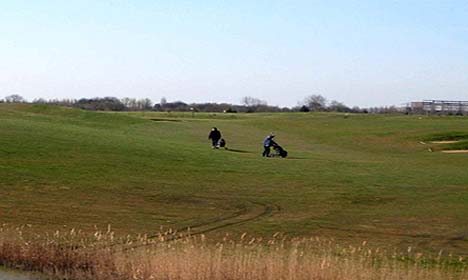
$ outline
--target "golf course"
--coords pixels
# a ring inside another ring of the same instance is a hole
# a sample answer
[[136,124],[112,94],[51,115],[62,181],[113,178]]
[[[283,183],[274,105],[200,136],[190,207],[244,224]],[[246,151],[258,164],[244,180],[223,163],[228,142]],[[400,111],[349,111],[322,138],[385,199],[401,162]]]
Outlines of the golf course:
[[[439,151],[463,144],[463,132],[468,132],[468,118],[462,117],[312,113],[231,114],[131,112],[120,113],[96,112],[46,105],[0,104],[0,215],[2,224],[30,227],[35,233],[76,228],[87,231],[111,226],[117,235],[138,234],[155,234],[166,229],[186,229],[205,234],[216,240],[226,234],[237,235],[270,236],[278,232],[292,237],[313,236],[331,238],[339,242],[349,243],[366,241],[375,246],[391,246],[403,249],[412,246],[434,254],[442,250],[461,255],[468,255],[468,154],[446,154]],[[262,139],[271,132],[275,132],[277,142],[290,152],[288,158],[262,158]],[[218,127],[227,143],[228,150],[212,149],[207,137],[211,127]],[[462,142],[435,145],[430,140],[450,139],[455,133]]]

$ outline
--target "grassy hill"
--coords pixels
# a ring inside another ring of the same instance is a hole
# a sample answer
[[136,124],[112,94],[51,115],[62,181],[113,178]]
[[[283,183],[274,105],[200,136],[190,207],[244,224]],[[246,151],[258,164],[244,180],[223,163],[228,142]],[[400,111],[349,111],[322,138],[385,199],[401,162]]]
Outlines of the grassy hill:
[[[111,224],[118,234],[159,232],[160,228],[199,227],[215,237],[224,233],[240,234],[244,232],[268,236],[280,232],[295,236],[319,235],[352,242],[366,240],[377,246],[417,246],[435,252],[442,249],[468,255],[468,154],[446,154],[428,151],[430,144],[422,145],[420,141],[436,135],[468,132],[468,117],[431,117],[388,115],[358,115],[293,113],[259,114],[196,114],[194,118],[188,113],[104,113],[49,106],[0,104],[0,223],[29,224],[39,231],[76,227],[89,230]],[[263,139],[271,130],[278,134],[276,139],[291,155],[286,159],[267,159],[261,157]],[[211,150],[207,137],[211,126],[219,127],[231,150]]]

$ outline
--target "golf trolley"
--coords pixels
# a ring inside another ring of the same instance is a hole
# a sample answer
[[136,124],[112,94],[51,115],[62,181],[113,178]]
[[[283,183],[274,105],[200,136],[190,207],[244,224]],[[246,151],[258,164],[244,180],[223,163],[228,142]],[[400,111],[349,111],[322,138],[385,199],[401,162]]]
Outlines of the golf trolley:
[[281,146],[275,143],[273,146],[274,153],[273,153],[269,156],[273,157],[277,157],[286,158],[288,156],[288,152],[281,147]]

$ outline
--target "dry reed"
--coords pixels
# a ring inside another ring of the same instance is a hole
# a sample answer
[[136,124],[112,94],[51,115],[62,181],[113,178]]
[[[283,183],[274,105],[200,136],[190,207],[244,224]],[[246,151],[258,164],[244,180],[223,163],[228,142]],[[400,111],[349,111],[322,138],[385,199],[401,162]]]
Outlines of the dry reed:
[[111,231],[88,234],[73,230],[65,233],[57,232],[53,234],[39,235],[28,234],[25,238],[25,228],[10,229],[3,226],[0,230],[0,265],[43,273],[46,277],[60,279],[124,280],[129,279],[250,279],[295,279],[299,280],[308,279],[363,279],[468,279],[466,270],[467,264],[463,258],[452,256],[426,256],[411,249],[400,253],[384,251],[378,248],[372,248],[364,242],[358,246],[349,246],[341,247],[332,241],[316,238],[288,239],[278,234],[267,240],[251,237],[245,234],[235,240],[227,237],[216,243],[206,240],[205,236],[192,237],[161,234],[159,239],[149,240],[144,236],[133,238],[116,239]]

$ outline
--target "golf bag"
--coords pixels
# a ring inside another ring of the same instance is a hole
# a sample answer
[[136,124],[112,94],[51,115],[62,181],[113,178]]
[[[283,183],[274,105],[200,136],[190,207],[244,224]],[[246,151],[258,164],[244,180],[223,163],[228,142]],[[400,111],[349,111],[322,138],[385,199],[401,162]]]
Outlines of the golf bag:
[[288,156],[288,152],[281,147],[281,146],[276,144],[273,148],[275,152],[273,155],[275,157],[279,157],[286,158]]
[[218,141],[217,147],[227,149],[226,145],[226,141],[222,138]]

